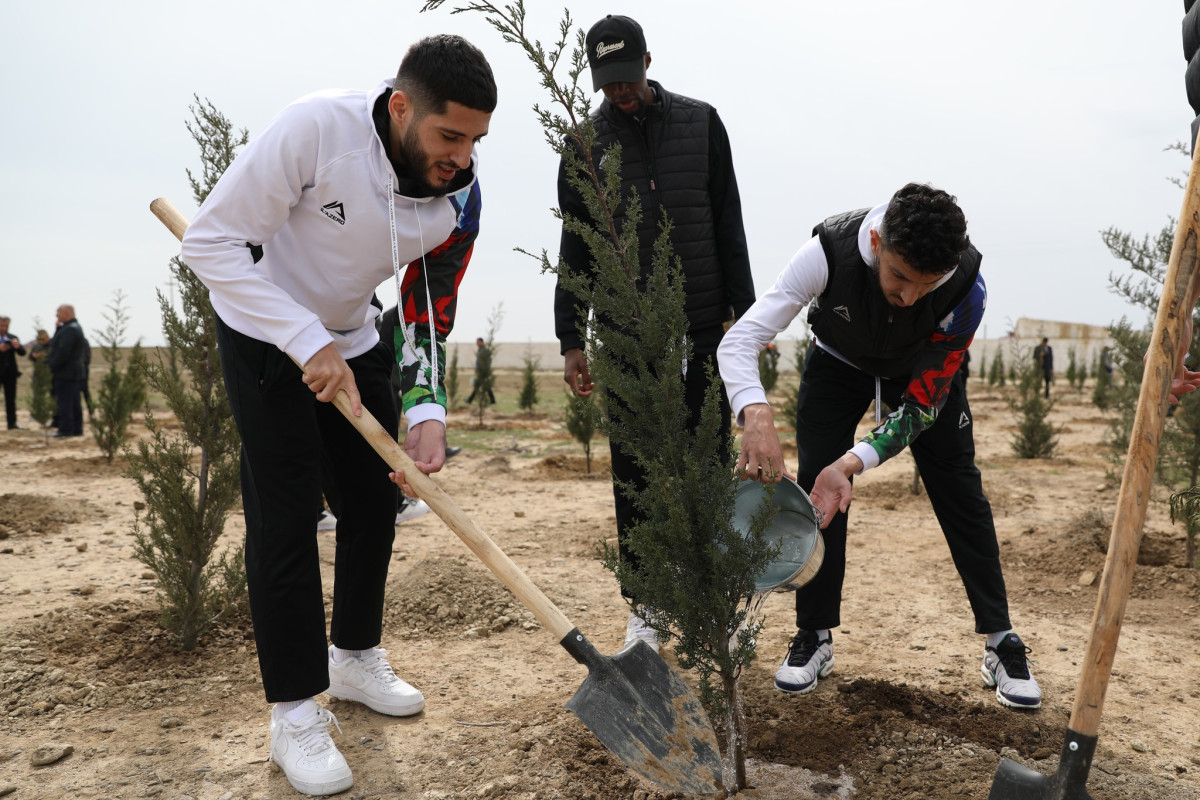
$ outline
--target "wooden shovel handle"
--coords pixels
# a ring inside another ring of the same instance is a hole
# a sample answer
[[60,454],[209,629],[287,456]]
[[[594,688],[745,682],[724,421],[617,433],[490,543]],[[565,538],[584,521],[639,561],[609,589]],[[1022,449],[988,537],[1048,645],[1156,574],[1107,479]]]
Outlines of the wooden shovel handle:
[[[476,527],[464,511],[427,475],[419,470],[404,450],[379,422],[364,407],[359,418],[351,412],[349,396],[341,390],[332,402],[388,465],[394,470],[403,471],[406,481],[433,510],[521,602],[530,609],[545,628],[560,642],[575,626],[489,537]],[[180,241],[189,223],[167,200],[160,198],[151,202],[150,209]]]
[[1181,341],[1185,321],[1190,318],[1196,295],[1200,254],[1200,161],[1193,159],[1148,352],[1104,568],[1092,623],[1092,628],[1069,725],[1075,732],[1094,737],[1098,732],[1102,709],[1141,539],[1164,424],[1169,403],[1169,388],[1182,349],[1189,343]]

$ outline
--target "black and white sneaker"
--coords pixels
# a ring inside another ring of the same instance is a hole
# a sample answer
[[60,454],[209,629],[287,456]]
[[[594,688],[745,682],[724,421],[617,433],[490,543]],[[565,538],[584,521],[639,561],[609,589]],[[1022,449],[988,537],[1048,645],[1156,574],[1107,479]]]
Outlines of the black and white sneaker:
[[788,653],[782,664],[775,673],[774,682],[775,687],[784,692],[796,694],[807,694],[816,688],[819,678],[825,678],[831,673],[834,663],[831,635],[820,641],[815,631],[799,629],[789,647]]
[[1026,656],[1030,651],[1016,633],[1008,633],[995,648],[986,647],[981,667],[981,673],[985,686],[996,689],[996,699],[1001,705],[1016,709],[1036,709],[1041,707],[1042,693],[1038,684],[1031,674]]

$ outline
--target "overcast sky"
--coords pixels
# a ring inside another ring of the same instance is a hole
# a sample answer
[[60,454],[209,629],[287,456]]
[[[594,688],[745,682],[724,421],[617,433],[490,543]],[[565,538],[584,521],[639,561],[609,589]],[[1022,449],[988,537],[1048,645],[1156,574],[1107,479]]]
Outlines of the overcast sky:
[[[1166,179],[1186,172],[1186,158],[1163,147],[1187,137],[1191,115],[1183,86],[1182,3],[1115,0],[1013,0],[999,4],[941,0],[818,2],[807,0],[647,0],[641,3],[570,0],[575,25],[585,29],[606,13],[627,13],[642,22],[653,59],[649,74],[669,89],[716,105],[730,133],[757,292],[762,294],[818,221],[833,213],[882,202],[908,180],[929,182],[957,195],[983,259],[990,303],[979,335],[995,338],[1021,316],[1105,325],[1129,312],[1139,324],[1146,317],[1107,291],[1108,273],[1123,268],[1100,243],[1099,231],[1113,225],[1138,234],[1155,233],[1179,211],[1183,193]],[[544,99],[531,65],[476,14],[419,13],[420,0],[211,0],[201,3],[63,1],[7,4],[0,32],[0,273],[0,314],[13,317],[12,332],[29,338],[36,320],[52,328],[57,305],[72,302],[85,329],[98,331],[116,290],[126,293],[133,337],[151,345],[163,342],[155,288],[165,289],[177,243],[147,209],[151,199],[164,195],[189,217],[196,211],[184,170],[199,171],[198,153],[184,126],[194,94],[210,101],[254,136],[288,101],[313,90],[334,87],[370,88],[394,73],[409,42],[435,32],[460,32],[487,53],[499,84],[500,102],[481,148],[482,231],[462,289],[453,341],[472,341],[497,303],[504,304],[500,342],[552,341],[553,278],[512,248],[556,250],[559,230],[554,220],[556,162],[530,109]],[[563,1],[527,0],[531,33],[549,43],[556,36]]]

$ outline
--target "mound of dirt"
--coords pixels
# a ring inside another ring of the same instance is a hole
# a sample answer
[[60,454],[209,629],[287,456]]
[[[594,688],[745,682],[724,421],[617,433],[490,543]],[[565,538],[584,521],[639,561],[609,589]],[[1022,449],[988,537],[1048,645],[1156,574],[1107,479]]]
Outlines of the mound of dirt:
[[[175,704],[188,683],[212,679],[213,674],[230,675],[230,669],[241,681],[252,681],[257,669],[247,650],[253,648],[249,615],[236,615],[214,629],[204,645],[189,652],[181,651],[161,627],[158,612],[121,602],[62,607],[44,614],[36,625],[23,625],[9,633],[0,662],[0,694],[7,698],[3,711],[10,717],[58,716],[70,710],[94,711],[125,707],[152,709]],[[226,661],[230,651],[241,656]],[[154,664],[153,673],[147,673],[147,664]],[[230,685],[223,696],[229,696],[234,690]],[[233,678],[225,677],[222,682],[229,684]]]
[[99,509],[86,501],[74,499],[65,499],[33,494],[0,494],[0,540],[12,536],[56,534],[68,525],[80,522],[92,515],[101,513]]
[[418,638],[430,635],[453,635],[459,638],[484,638],[513,627],[527,631],[535,631],[540,627],[532,614],[488,571],[463,558],[451,557],[430,557],[417,562],[407,573],[391,580],[385,607],[385,625],[401,638]]
[[590,464],[590,472],[587,457],[580,455],[571,455],[559,453],[548,456],[535,464],[534,469],[538,476],[550,480],[570,480],[575,479],[608,480],[611,474],[611,459],[608,455],[601,456],[593,453]]

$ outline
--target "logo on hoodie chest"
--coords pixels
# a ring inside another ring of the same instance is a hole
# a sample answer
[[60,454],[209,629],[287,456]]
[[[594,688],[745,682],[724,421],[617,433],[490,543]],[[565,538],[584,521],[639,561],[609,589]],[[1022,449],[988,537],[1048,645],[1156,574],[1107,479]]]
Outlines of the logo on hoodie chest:
[[330,219],[342,226],[346,225],[346,217],[343,203],[339,201],[334,201],[321,206],[322,213]]

